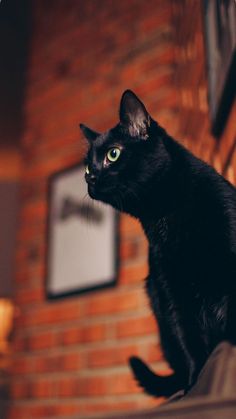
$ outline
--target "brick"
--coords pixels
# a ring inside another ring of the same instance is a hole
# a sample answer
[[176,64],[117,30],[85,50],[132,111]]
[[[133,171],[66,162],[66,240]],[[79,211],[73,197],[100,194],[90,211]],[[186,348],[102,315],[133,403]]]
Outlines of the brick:
[[139,245],[137,242],[129,240],[128,242],[128,240],[122,243],[121,242],[120,251],[120,257],[122,261],[126,260],[135,259],[137,256],[139,252]]
[[41,201],[39,201],[28,203],[27,206],[23,207],[22,211],[21,212],[21,221],[24,222],[28,222],[30,218],[31,219],[35,219],[35,217],[45,220],[45,218],[47,214],[47,206],[45,200]]
[[14,379],[15,380],[11,380],[9,392],[10,390],[10,395],[12,398],[13,399],[24,399],[29,397],[29,388],[30,386],[28,382],[24,380],[24,381],[22,380],[18,381]]
[[150,92],[157,91],[164,86],[170,84],[173,77],[173,69],[168,69],[168,71],[166,71],[166,74],[161,74],[160,76],[156,75],[155,77],[151,79],[146,82],[140,83],[138,87],[139,94],[140,96],[144,96]]
[[174,50],[175,52],[174,46],[169,44],[169,42],[167,43],[163,45],[163,44],[158,48],[157,49],[156,54],[157,52],[157,56],[153,56],[153,54],[152,54],[145,59],[143,63],[140,64],[140,72],[146,72],[153,71],[157,69],[157,58],[161,63],[165,65],[172,64],[173,62]]
[[11,419],[18,419],[33,418],[40,418],[45,417],[42,415],[45,415],[45,410],[44,406],[36,405],[38,406],[23,405],[25,406],[19,405],[15,405],[14,407],[12,404],[8,410],[8,418]]
[[102,376],[92,376],[94,377],[75,378],[69,377],[71,378],[65,378],[58,381],[58,397],[71,397],[100,396],[104,396],[107,392],[107,378]]
[[39,418],[39,419],[51,417],[63,417],[68,418],[68,415],[73,415],[77,413],[81,413],[81,406],[77,403],[61,404],[56,405],[54,401],[50,403],[46,402],[40,404],[36,404],[35,401],[32,405],[22,406],[11,406],[8,415],[9,419],[16,419],[35,418]]
[[146,359],[148,363],[160,361],[164,359],[164,356],[161,347],[156,343],[154,344],[149,342],[146,346],[145,351],[145,359]]
[[[61,354],[54,351],[54,353],[49,355],[41,354],[38,356],[34,356],[30,363],[30,372],[42,373],[53,372],[57,372],[76,371],[80,370],[82,366],[84,366],[83,360],[78,350],[75,352],[70,352]],[[21,367],[20,373],[27,372],[28,371]]]
[[106,333],[106,326],[103,324],[100,324],[96,325],[92,325],[81,327],[72,328],[64,331],[61,336],[61,340],[64,345],[69,345],[77,343],[83,343],[100,341],[105,339]]
[[16,334],[13,336],[12,345],[13,351],[17,353],[22,351],[26,348],[27,344],[27,337],[25,336],[21,336]]
[[62,370],[62,365],[60,362],[60,358],[56,355],[50,356],[46,356],[42,354],[38,357],[35,357],[34,364],[34,372],[38,373],[53,372],[58,372]]
[[120,338],[135,336],[143,335],[147,335],[155,333],[157,333],[157,327],[156,322],[152,314],[148,316],[142,317],[137,317],[130,319],[123,320],[119,322],[117,322],[116,328],[117,337]]
[[82,304],[76,303],[68,303],[68,301],[63,301],[63,303],[53,304],[48,303],[35,307],[33,306],[30,310],[31,315],[29,317],[29,309],[25,310],[17,320],[17,324],[23,327],[35,326],[49,324],[62,323],[77,319],[82,315]]
[[81,355],[78,353],[67,353],[69,354],[65,354],[58,357],[59,359],[59,365],[60,365],[62,370],[69,371],[76,371],[81,368],[82,364],[83,366]]
[[135,219],[130,216],[127,215],[123,213],[120,219],[120,232],[123,237],[125,237],[129,235],[132,235],[132,237],[135,233],[138,237],[138,235],[143,234],[143,231],[140,223]]
[[44,291],[42,288],[38,288],[36,289],[22,289],[17,291],[16,294],[15,299],[17,303],[18,304],[26,305],[24,304],[26,304],[38,302],[43,300],[44,298]]
[[124,374],[119,374],[109,376],[111,377],[101,376],[95,376],[79,378],[76,379],[68,378],[61,379],[58,383],[58,395],[61,397],[74,397],[103,396],[106,394],[112,395],[140,393],[142,391],[137,386],[135,381],[130,374],[122,373]]
[[140,22],[140,30],[145,32],[146,33],[149,31],[158,29],[159,28],[167,22],[167,23],[170,21],[171,17],[171,10],[170,6],[167,1],[166,6],[163,6],[159,9],[157,13],[153,13],[151,14]]
[[51,331],[47,331],[49,332],[44,332],[36,334],[34,334],[28,337],[28,349],[32,351],[37,350],[48,349],[54,347],[58,344],[59,337],[58,333],[53,332]]
[[132,413],[135,408],[138,409],[139,407],[139,402],[136,400],[116,400],[119,398],[115,398],[117,399],[110,402],[105,401],[107,402],[102,401],[98,403],[99,402],[89,402],[91,403],[81,402],[80,405],[80,410],[79,410],[81,414],[88,415],[100,413],[104,413],[121,412],[131,411]]
[[88,366],[92,368],[97,367],[104,367],[118,365],[127,363],[130,356],[138,352],[138,345],[132,344],[133,345],[121,346],[115,346],[107,348],[91,350],[87,353],[87,360]]
[[130,236],[124,239],[121,238],[120,245],[120,256],[119,256],[122,262],[125,262],[131,260],[137,260],[138,263],[138,257],[147,257],[148,253],[148,243],[146,238],[141,235],[130,235]]
[[49,378],[40,378],[40,379],[32,381],[29,389],[30,397],[37,398],[49,398],[55,396],[56,392],[56,383]]
[[15,281],[17,285],[18,286],[24,284],[28,284],[30,280],[29,273],[26,267],[25,268],[26,263],[24,262],[22,262],[21,266],[21,270],[17,271],[15,275]]
[[135,264],[121,267],[119,277],[119,282],[122,284],[126,284],[138,282],[144,282],[148,275],[148,267],[147,262],[143,261]]
[[10,370],[11,370],[12,375],[24,374],[28,374],[34,371],[34,362],[32,358],[28,356],[25,357],[23,356],[13,359],[12,361]]
[[133,291],[127,291],[121,294],[108,292],[101,295],[96,295],[96,297],[92,297],[87,303],[87,315],[93,315],[106,314],[133,310],[138,308],[140,304],[140,293]]
[[116,374],[109,379],[108,393],[114,395],[126,394],[130,394],[141,393],[142,391],[140,387],[137,384],[130,371],[129,375],[124,373],[122,374]]

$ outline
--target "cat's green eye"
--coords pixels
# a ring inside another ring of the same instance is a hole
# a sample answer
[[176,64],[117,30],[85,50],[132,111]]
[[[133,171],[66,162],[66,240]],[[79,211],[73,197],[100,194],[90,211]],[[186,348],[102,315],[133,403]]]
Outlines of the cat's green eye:
[[89,168],[89,166],[87,164],[85,168],[85,173],[88,174],[90,173]]
[[119,148],[117,147],[113,147],[115,148],[111,148],[107,153],[107,155],[106,155],[108,160],[113,163],[113,162],[117,161],[120,156],[121,152]]

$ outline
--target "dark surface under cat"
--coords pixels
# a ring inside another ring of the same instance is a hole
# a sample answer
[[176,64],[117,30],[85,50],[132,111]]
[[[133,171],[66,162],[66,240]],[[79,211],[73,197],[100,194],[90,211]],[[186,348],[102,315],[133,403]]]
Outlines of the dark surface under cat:
[[141,360],[135,357],[131,359],[131,366],[140,385],[150,394],[160,396],[169,396],[181,389],[187,392],[192,388],[202,367],[215,347],[224,340],[235,343],[236,337],[236,189],[211,167],[196,157],[167,134],[149,114],[141,101],[130,91],[125,91],[121,99],[120,108],[120,121],[115,127],[101,135],[81,124],[81,128],[89,143],[85,176],[90,197],[104,202],[139,219],[149,242],[149,275],[146,281],[146,286],[153,311],[159,325],[161,341],[165,356],[174,372],[170,377],[161,377],[152,372]]

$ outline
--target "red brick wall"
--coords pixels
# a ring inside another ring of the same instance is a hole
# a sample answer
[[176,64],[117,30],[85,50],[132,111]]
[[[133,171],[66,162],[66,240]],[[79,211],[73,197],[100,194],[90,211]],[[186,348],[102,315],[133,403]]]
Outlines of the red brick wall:
[[236,115],[236,103],[234,102],[224,131],[222,137],[218,141],[210,135],[210,124],[208,112],[205,53],[203,43],[202,15],[202,11],[197,0],[184,0],[176,1],[172,1],[173,20],[172,20],[175,30],[175,64],[176,68],[175,75],[175,83],[178,93],[178,103],[176,109],[177,129],[175,134],[197,155],[214,165],[218,171],[229,177],[234,184],[235,180],[234,174],[236,161],[234,151],[236,139],[236,129],[235,125]]
[[138,222],[122,214],[120,226],[121,243],[120,248],[121,262],[118,285],[114,288],[53,302],[45,300],[45,225],[47,212],[46,189],[48,177],[53,172],[80,161],[86,149],[78,129],[78,122],[83,122],[98,130],[104,130],[116,123],[119,99],[124,89],[131,88],[142,98],[155,118],[199,155],[223,168],[235,135],[232,115],[229,121],[226,133],[219,144],[210,136],[206,96],[205,68],[202,35],[200,2],[196,0],[181,1],[165,0],[122,0],[50,1],[36,0],[33,4],[33,28],[25,105],[26,126],[22,142],[22,152],[25,164],[22,176],[22,200],[17,250],[16,301],[20,311],[15,327],[13,343],[14,351],[10,385],[11,404],[9,418],[25,418],[68,417],[74,414],[81,418],[100,413],[103,418],[108,412],[140,409],[160,402],[141,393],[133,379],[127,364],[127,358],[133,354],[138,354],[160,371],[165,372],[167,367],[161,355],[156,327],[145,295],[143,279],[147,272],[147,244]]

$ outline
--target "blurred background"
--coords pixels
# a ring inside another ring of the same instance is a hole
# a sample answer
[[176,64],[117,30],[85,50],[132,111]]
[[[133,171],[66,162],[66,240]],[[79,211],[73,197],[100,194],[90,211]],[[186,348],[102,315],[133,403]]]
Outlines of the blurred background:
[[[211,111],[208,106],[209,66],[207,55],[204,25],[207,2],[196,0],[56,0],[1,0],[0,5],[0,261],[0,366],[1,418],[20,419],[36,418],[105,417],[114,412],[134,411],[157,405],[163,401],[143,394],[134,381],[127,363],[129,355],[139,355],[161,373],[169,373],[168,366],[162,356],[156,326],[145,294],[144,279],[147,273],[147,244],[139,223],[126,215],[120,216],[119,231],[120,236],[118,281],[115,287],[51,301],[45,296],[47,244],[46,227],[48,211],[47,189],[49,176],[81,161],[86,153],[86,145],[77,126],[81,121],[101,132],[116,124],[120,97],[124,89],[131,88],[141,98],[154,118],[194,153],[209,163],[235,184],[236,156],[235,148],[236,132],[235,79],[231,77],[228,90],[232,100],[226,102],[227,113],[218,138],[212,135]],[[212,4],[228,7],[231,2],[212,0]]]

